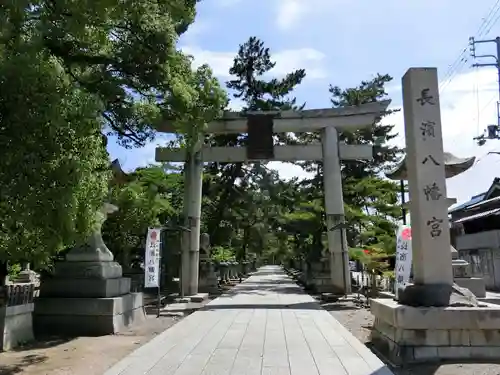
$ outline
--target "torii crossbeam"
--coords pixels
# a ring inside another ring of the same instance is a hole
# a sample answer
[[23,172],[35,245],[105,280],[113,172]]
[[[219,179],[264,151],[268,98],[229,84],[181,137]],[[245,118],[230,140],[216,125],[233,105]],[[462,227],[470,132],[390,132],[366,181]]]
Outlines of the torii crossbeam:
[[[324,291],[335,291],[350,292],[349,264],[343,223],[345,223],[340,160],[368,160],[373,158],[371,145],[349,145],[338,142],[338,131],[351,131],[372,126],[391,103],[387,100],[359,106],[298,111],[240,112],[226,112],[221,120],[209,124],[204,132],[217,134],[232,133],[248,133],[249,147],[208,147],[199,142],[195,150],[156,148],[156,162],[185,162],[185,211],[186,225],[191,230],[184,235],[182,254],[181,289],[184,295],[192,295],[198,293],[199,247],[203,162],[297,161],[302,160],[323,160],[325,206],[328,241],[328,252],[331,283]],[[321,143],[305,145],[292,145],[276,146],[272,144],[272,135],[276,133],[293,132],[317,132],[321,132]],[[166,123],[157,127],[158,132],[175,133],[175,128],[170,124]]]

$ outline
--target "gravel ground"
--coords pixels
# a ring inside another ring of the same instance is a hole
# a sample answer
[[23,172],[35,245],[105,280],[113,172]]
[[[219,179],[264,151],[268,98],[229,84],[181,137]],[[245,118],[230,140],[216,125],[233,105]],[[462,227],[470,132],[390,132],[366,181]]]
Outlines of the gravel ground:
[[[500,364],[496,363],[444,363],[442,364],[413,366],[406,368],[393,368],[394,375],[500,375]],[[345,327],[357,338],[365,344],[369,342],[370,331],[373,323],[373,317],[368,308],[359,308],[354,304],[350,302],[340,304],[338,303],[325,305],[324,307]]]
[[36,342],[28,346],[0,354],[0,375],[102,375],[107,369],[134,350],[143,345],[157,335],[176,323],[180,318],[176,316],[162,316],[158,318],[154,315],[148,315],[146,322],[135,328],[119,334],[99,337],[79,337],[71,340],[55,339]]

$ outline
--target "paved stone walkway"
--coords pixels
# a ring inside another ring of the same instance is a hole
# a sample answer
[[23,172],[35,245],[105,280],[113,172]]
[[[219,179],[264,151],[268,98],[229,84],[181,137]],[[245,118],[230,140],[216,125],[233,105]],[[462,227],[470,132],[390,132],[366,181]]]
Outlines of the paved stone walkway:
[[392,375],[391,371],[368,349],[327,312],[310,296],[304,293],[278,266],[266,266],[225,295],[218,298],[153,339],[108,370],[104,375],[325,375]]

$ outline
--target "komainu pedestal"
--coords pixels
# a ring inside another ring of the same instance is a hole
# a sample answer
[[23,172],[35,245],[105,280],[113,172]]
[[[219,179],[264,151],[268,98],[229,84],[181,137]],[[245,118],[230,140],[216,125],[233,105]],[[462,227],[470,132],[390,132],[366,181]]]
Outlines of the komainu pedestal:
[[331,272],[330,261],[328,258],[324,258],[318,261],[311,262],[307,274],[307,287],[314,289],[318,293],[340,293],[343,291],[335,286],[332,282],[332,277]]
[[459,258],[458,251],[451,245],[452,259],[452,266],[453,270],[454,282],[461,287],[469,289],[476,297],[481,298],[486,298],[486,290],[485,281],[483,278],[471,277],[469,273],[469,263],[464,260]]
[[210,239],[208,233],[203,233],[200,237],[200,255],[198,290],[202,293],[207,293],[214,294],[219,291],[218,286],[218,281],[217,276],[215,272],[215,268],[210,256]]
[[106,203],[99,214],[99,219],[93,234],[84,245],[73,249],[66,255],[66,260],[55,265],[55,274],[49,278],[42,279],[40,286],[40,295],[35,304],[34,319],[35,333],[42,334],[96,336],[116,333],[133,324],[144,320],[143,298],[142,293],[130,293],[131,280],[122,276],[122,268],[114,259],[113,255],[104,243],[101,234],[101,227],[108,213],[114,212],[117,208]]

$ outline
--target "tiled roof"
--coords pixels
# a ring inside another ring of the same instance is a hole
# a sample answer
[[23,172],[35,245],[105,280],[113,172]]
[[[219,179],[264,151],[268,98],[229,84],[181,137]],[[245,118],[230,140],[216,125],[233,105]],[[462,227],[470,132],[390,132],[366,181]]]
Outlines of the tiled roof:
[[463,203],[449,210],[449,213],[452,213],[466,208],[472,205],[476,204],[480,202],[485,198],[486,192],[484,192],[482,193],[472,197],[469,201]]

